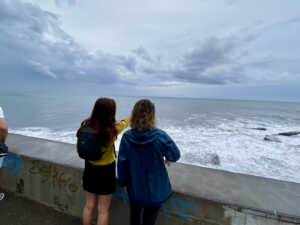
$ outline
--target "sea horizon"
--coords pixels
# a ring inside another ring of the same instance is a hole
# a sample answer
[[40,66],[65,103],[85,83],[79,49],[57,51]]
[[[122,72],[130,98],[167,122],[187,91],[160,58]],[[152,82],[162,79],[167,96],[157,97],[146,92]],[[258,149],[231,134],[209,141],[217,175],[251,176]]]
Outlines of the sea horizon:
[[[123,94],[125,95],[117,94],[106,94],[102,95],[99,95],[99,97],[123,97],[144,98],[162,98],[177,99],[206,100],[227,101],[240,101],[261,102],[266,102],[293,103],[299,103],[300,105],[300,99],[270,99],[266,98],[266,99],[244,98],[228,98],[210,97],[206,97],[184,96],[175,96],[169,95],[171,96],[163,95],[129,95]],[[0,90],[0,97],[1,95],[8,96],[10,95],[15,96],[20,96],[28,94],[37,94],[37,93],[41,94],[41,90],[23,91],[5,91]],[[51,95],[64,92],[64,93],[71,94],[69,93],[75,94],[71,91],[62,91],[52,90],[42,94],[47,95]],[[92,94],[90,91],[82,92],[82,91],[74,95],[90,95]],[[98,93],[96,91],[92,91],[94,95]]]

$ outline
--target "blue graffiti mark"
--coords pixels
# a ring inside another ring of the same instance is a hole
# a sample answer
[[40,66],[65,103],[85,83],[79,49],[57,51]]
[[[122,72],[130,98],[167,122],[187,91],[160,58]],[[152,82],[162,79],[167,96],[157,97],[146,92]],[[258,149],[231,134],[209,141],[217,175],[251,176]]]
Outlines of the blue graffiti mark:
[[189,218],[190,215],[184,213],[179,211],[178,208],[177,208],[175,203],[178,202],[178,203],[183,209],[190,208],[195,208],[191,202],[185,202],[179,198],[175,197],[176,198],[171,199],[171,204],[172,208],[176,214],[180,216],[182,219],[186,219]]
[[4,161],[4,157],[0,157],[0,167],[1,169]]
[[119,197],[122,198],[124,204],[126,207],[127,201],[127,197],[126,199],[127,194],[125,192],[124,188],[120,187],[118,183],[117,189],[113,195],[112,199],[113,201],[115,197]]
[[[184,210],[187,211],[187,210],[191,211],[192,209],[193,211],[197,208],[190,202],[186,201],[184,201],[178,197],[175,197],[170,199],[171,206],[173,211],[179,216],[183,219],[187,219],[192,215],[183,212],[178,209],[178,205],[179,206]],[[125,206],[127,205],[127,195],[125,192],[124,188],[120,187],[119,184],[118,184],[117,188],[114,194],[113,193],[112,201],[117,197],[123,198],[122,199]],[[164,217],[164,218],[168,219],[169,217],[169,215],[167,209],[166,203],[163,203],[162,206]]]
[[3,168],[6,169],[9,174],[16,175],[22,175],[22,174],[24,171],[24,165],[19,155],[12,155],[10,154],[4,158],[3,164]]
[[163,202],[162,206],[164,214],[164,218],[168,219],[167,218],[169,217],[168,214],[166,206],[165,202],[164,204]]

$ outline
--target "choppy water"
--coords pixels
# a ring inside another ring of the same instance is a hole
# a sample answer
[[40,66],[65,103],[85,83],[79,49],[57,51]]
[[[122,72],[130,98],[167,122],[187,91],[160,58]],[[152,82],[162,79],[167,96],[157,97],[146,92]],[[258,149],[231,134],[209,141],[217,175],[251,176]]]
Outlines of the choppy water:
[[[300,130],[300,103],[268,102],[221,100],[191,99],[161,98],[150,98],[156,104],[158,126],[168,132],[178,145],[182,152],[181,162],[237,172],[291,181],[300,183],[300,135],[291,137],[278,136],[282,143],[268,142],[263,140],[265,135],[283,132]],[[0,105],[4,109],[11,133],[14,133],[72,143],[76,142],[75,132],[81,121],[89,115],[95,100],[102,95],[89,94],[59,93],[51,94],[47,93],[25,93],[21,94],[11,93],[1,93],[0,98]],[[117,118],[122,119],[129,114],[134,104],[139,98],[135,97],[114,97],[117,102]],[[215,165],[215,155],[219,155],[220,165]],[[268,129],[263,132],[252,128],[262,127]],[[120,136],[116,145],[119,145]]]

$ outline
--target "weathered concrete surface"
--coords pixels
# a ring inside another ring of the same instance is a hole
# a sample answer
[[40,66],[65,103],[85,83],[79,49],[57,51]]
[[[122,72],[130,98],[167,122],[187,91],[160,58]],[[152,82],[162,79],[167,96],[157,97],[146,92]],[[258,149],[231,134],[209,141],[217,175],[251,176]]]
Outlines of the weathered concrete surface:
[[0,192],[5,192],[6,196],[0,203],[0,224],[3,225],[42,225],[40,224],[47,225],[82,225],[81,219],[78,217],[71,216],[57,211],[57,210],[52,209],[34,201],[30,200],[17,196],[13,193],[5,191],[0,189]]
[[296,217],[300,218],[300,184],[272,179],[265,178],[242,174],[234,173],[195,166],[181,164],[177,163],[169,171],[170,176],[173,178],[173,186],[176,191],[201,198],[209,199],[218,202],[238,206],[242,208],[247,208],[266,212],[275,213],[278,215]]
[[38,138],[34,138],[20,135],[13,134],[9,134],[7,140],[7,144],[9,147],[9,151],[19,155],[23,155],[35,159],[44,160],[69,167],[78,168],[84,168],[84,161],[80,159],[75,151],[74,145],[69,144],[65,143],[52,141]]
[[[161,210],[157,224],[187,225],[196,224],[235,225],[240,224],[244,225],[259,224],[299,224],[300,211],[299,207],[300,185],[298,184],[233,173],[181,164],[174,164],[169,170],[172,183],[176,192]],[[0,187],[36,201],[71,215],[80,216],[84,202],[84,193],[81,187],[81,181],[83,161],[78,158],[73,145],[17,135],[10,134],[8,140],[10,151],[16,154],[6,158],[4,164],[5,168],[0,170]],[[111,224],[128,224],[128,201],[123,190],[118,188],[112,204]]]

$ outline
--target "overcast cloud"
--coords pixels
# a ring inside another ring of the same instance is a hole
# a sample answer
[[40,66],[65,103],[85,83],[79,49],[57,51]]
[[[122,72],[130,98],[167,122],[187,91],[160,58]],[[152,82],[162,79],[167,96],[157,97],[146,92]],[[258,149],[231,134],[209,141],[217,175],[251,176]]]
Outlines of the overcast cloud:
[[[283,89],[300,82],[300,47],[299,43],[300,27],[300,1],[292,0],[284,2],[278,0],[245,2],[236,0],[213,1],[143,1],[133,0],[125,3],[113,0],[109,2],[97,1],[56,0],[48,1],[26,0],[1,0],[0,5],[0,55],[1,75],[7,83],[28,81],[37,83],[44,79],[65,82],[71,81],[83,83],[94,83],[123,89],[122,94],[131,89],[130,94],[145,95],[154,93],[163,95],[201,97],[198,90],[202,90],[207,96],[217,88],[221,90],[234,87],[238,90],[243,87],[269,85],[282,85]],[[298,99],[299,95],[289,96]]]

